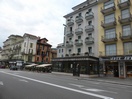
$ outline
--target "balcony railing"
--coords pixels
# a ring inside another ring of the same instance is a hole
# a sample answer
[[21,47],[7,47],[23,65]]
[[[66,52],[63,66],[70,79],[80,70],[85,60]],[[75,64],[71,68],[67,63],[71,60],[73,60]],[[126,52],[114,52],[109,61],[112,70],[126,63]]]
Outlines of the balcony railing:
[[71,26],[72,25],[74,24],[74,20],[72,19],[68,19],[67,21],[67,25]]
[[73,31],[67,31],[67,34],[65,34],[69,37],[73,36]]
[[124,14],[118,17],[118,20],[121,24],[128,23],[132,22],[132,14],[131,13],[127,13],[125,14]]
[[75,22],[76,21],[78,23],[82,22],[83,21],[83,17],[81,16],[76,16]]
[[131,4],[130,0],[119,0],[118,3],[118,7],[121,9],[131,6],[129,5]]
[[111,42],[116,42],[117,40],[117,34],[108,34],[110,35],[102,36],[102,42],[106,43]]
[[83,44],[83,40],[79,39],[76,39],[75,41],[75,45],[78,46],[84,45]]
[[94,42],[94,38],[92,37],[86,37],[85,42],[87,45],[95,43]]
[[92,25],[87,25],[86,27],[85,25],[85,30],[86,32],[90,32],[94,31],[94,26]]
[[92,19],[94,17],[94,13],[92,12],[86,12],[85,17],[86,20]]
[[75,29],[76,36],[77,35],[79,35],[83,33],[83,29],[82,28],[79,28]]
[[116,10],[115,5],[115,3],[112,3],[108,4],[108,5],[101,8],[101,12],[104,14],[110,13],[115,11]]
[[73,42],[71,41],[66,41],[66,47],[73,47]]
[[122,33],[120,33],[120,36],[121,40],[124,40],[122,41],[127,40],[132,40],[132,31],[128,30],[129,31],[126,31]]
[[92,52],[88,53],[90,52],[85,52],[87,53],[77,53],[67,54],[64,56],[68,57],[72,57],[85,56],[94,56],[94,53]]
[[122,49],[120,50],[115,50],[105,51],[101,51],[99,52],[99,56],[105,57],[110,56],[123,55],[132,55],[132,49],[126,49],[128,50]]
[[104,28],[116,26],[116,18],[110,18],[101,22],[101,26]]

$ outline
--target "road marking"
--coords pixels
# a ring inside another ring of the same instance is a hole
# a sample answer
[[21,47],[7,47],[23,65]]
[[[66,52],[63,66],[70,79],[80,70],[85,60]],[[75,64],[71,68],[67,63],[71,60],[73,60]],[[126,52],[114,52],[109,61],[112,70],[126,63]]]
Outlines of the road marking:
[[80,88],[85,87],[83,85],[71,84],[70,82],[69,84]]
[[2,81],[0,81],[0,85],[4,85]]
[[83,94],[92,96],[104,99],[115,99],[110,97],[109,97],[101,95],[100,95],[93,93],[83,91],[75,89],[74,89],[67,87],[63,86],[50,83],[38,80],[30,78],[23,76],[13,74],[5,72],[2,72],[2,73],[10,75],[21,78],[29,80],[40,83],[52,86],[64,89],[76,92]]
[[19,81],[25,82],[29,82],[28,81],[23,79],[19,79]]

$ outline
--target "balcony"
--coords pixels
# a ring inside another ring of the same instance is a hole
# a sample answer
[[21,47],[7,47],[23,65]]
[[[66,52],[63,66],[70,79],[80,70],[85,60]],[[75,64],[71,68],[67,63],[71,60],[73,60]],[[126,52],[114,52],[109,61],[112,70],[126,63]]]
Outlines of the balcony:
[[94,38],[92,37],[86,37],[85,42],[87,45],[95,43],[94,42]]
[[70,26],[74,24],[74,20],[72,19],[68,19],[67,21],[67,25]]
[[75,41],[75,45],[78,46],[84,45],[83,44],[83,40],[79,39],[76,39]]
[[117,34],[112,35],[114,34],[112,34],[110,35],[102,36],[102,42],[107,43],[112,42],[116,42],[117,40]]
[[110,56],[116,56],[117,55],[117,51],[115,50],[111,50],[107,51],[104,52],[104,51],[99,52],[99,56],[105,57]]
[[83,17],[81,16],[76,16],[76,20],[75,18],[76,23],[79,23],[83,21]]
[[73,36],[73,31],[68,31],[66,35],[69,37]]
[[86,20],[92,19],[94,17],[94,13],[92,12],[86,12],[85,17]]
[[78,35],[82,34],[83,33],[83,29],[82,28],[79,28],[75,29],[75,34]]
[[110,18],[101,22],[101,26],[104,28],[107,28],[116,26],[116,18]]
[[127,40],[132,40],[132,32],[130,31],[126,31],[128,32],[120,33],[120,39],[124,41]]
[[131,2],[130,4],[130,0],[126,0],[122,1],[124,0],[119,0],[118,3],[118,7],[121,9],[123,9],[130,6]]
[[132,22],[132,14],[128,13],[130,14],[125,14],[118,17],[118,20],[121,24],[128,23]]
[[90,32],[94,31],[94,26],[92,25],[87,25],[86,27],[85,25],[85,30],[86,32]]
[[112,4],[108,4],[107,6],[101,8],[102,15],[103,14],[107,14],[115,11],[116,10],[115,5],[114,3],[110,3]]
[[66,41],[66,47],[73,47],[73,42],[71,41]]

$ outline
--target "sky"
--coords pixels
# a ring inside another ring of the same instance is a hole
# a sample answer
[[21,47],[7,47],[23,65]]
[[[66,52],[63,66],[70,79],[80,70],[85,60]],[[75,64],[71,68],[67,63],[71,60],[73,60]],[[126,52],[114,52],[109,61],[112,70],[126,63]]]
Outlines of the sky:
[[24,33],[28,33],[34,35],[39,36],[42,38],[46,38],[48,39],[48,43],[52,45],[53,48],[56,48],[58,44],[63,42],[64,26],[62,25],[66,23],[66,22],[65,18],[63,16],[73,11],[72,8],[73,7],[87,0],[0,0],[0,47],[4,46],[3,45],[3,43],[9,36],[13,34],[15,35],[19,35],[23,36]]

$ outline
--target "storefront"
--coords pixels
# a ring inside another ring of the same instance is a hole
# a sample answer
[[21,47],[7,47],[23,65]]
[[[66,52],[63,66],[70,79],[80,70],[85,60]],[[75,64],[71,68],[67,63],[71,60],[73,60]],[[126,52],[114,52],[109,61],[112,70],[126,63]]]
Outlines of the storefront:
[[103,69],[102,69],[104,73],[106,73],[107,76],[119,77],[120,78],[132,77],[132,56],[113,56],[111,57],[101,57],[100,60],[101,65]]
[[70,57],[58,58],[52,59],[53,71],[59,72],[72,73],[74,77],[75,76],[80,76],[80,74],[91,75],[97,75],[98,77],[99,73],[99,59],[95,57],[87,56],[84,56],[80,57]]

